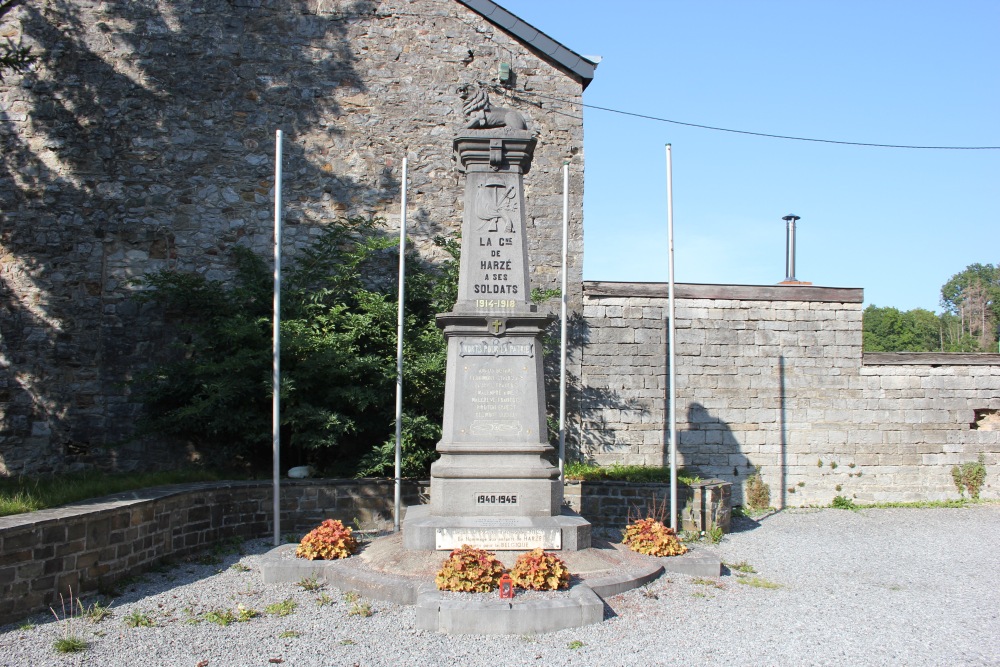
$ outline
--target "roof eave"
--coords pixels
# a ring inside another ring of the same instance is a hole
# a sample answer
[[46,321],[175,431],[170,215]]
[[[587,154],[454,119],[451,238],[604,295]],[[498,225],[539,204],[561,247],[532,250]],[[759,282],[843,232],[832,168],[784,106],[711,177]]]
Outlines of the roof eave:
[[498,27],[507,32],[543,57],[575,76],[585,90],[593,79],[597,67],[596,63],[573,51],[490,0],[457,0],[462,4],[473,10]]

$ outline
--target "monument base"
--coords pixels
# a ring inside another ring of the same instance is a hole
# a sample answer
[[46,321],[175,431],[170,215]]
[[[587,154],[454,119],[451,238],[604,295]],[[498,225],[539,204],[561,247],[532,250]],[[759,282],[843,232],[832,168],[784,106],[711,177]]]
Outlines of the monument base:
[[452,550],[465,544],[493,551],[527,551],[537,548],[553,551],[576,551],[591,548],[591,524],[583,518],[568,508],[563,508],[561,515],[536,517],[514,516],[491,517],[477,516],[431,516],[429,506],[412,506],[407,509],[402,525],[404,548],[408,550]]

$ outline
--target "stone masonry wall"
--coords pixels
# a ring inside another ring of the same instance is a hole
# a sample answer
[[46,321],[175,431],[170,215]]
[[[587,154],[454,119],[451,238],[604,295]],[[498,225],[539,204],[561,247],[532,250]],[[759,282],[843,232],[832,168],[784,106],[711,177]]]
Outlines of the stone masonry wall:
[[[622,531],[630,521],[650,517],[659,519],[669,525],[670,485],[662,483],[636,483],[606,480],[592,481],[567,480],[564,485],[565,503],[589,521],[594,527],[608,531]],[[681,531],[708,531],[717,527],[728,533],[731,523],[731,484],[717,480],[705,480],[692,486],[678,485],[678,525]]]
[[141,445],[126,444],[138,412],[127,381],[167,345],[157,310],[137,303],[131,278],[162,269],[197,272],[222,281],[231,273],[229,249],[240,244],[271,257],[274,130],[284,130],[285,254],[292,258],[335,216],[385,215],[389,234],[398,226],[402,157],[409,159],[408,218],[413,244],[430,259],[436,258],[432,237],[457,231],[462,221],[462,189],[453,161],[452,139],[465,123],[457,85],[494,81],[500,62],[511,63],[519,93],[493,103],[518,109],[540,136],[531,171],[525,179],[532,284],[545,288],[558,287],[561,242],[562,164],[571,163],[570,282],[574,307],[580,303],[582,252],[582,81],[534,52],[456,0],[157,0],[138,2],[33,0],[12,11],[0,25],[0,36],[30,47],[42,60],[24,76],[7,73],[0,90],[0,474],[38,473],[91,465],[118,468],[164,463]]
[[[59,603],[59,593],[85,594],[122,577],[147,570],[165,558],[178,558],[210,547],[224,539],[268,537],[273,533],[273,490],[270,482],[213,482],[148,489],[43,511],[0,518],[0,624],[11,622]],[[281,532],[300,536],[327,518],[336,518],[351,526],[356,518],[363,522],[392,518],[393,480],[308,480],[283,483],[281,493]],[[426,497],[429,486],[408,482],[404,484],[404,504],[420,504]]]
[[[933,500],[959,497],[951,475],[951,467],[985,455],[988,476],[982,497],[1000,498],[1000,433],[987,418],[1000,410],[1000,355],[864,355],[861,351],[862,291],[800,286],[749,286],[677,285],[676,289],[677,417],[679,463],[704,475],[733,482],[733,505],[743,503],[743,484],[758,465],[771,490],[771,504],[778,507],[829,503],[837,494],[863,502]],[[584,287],[585,342],[582,349],[582,385],[579,408],[583,455],[600,463],[668,464],[666,286],[661,284],[587,283]]]

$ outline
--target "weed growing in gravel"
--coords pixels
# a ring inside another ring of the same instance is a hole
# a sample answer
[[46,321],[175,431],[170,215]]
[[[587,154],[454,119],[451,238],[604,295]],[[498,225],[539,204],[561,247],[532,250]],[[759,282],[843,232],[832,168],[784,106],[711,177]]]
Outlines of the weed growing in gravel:
[[725,563],[726,567],[735,572],[747,574],[756,574],[757,572],[753,566],[744,560],[738,563]]
[[[54,609],[50,608],[57,622],[63,624],[63,635],[54,641],[53,647],[57,652],[64,653],[80,652],[88,648],[89,644],[74,631],[74,621],[77,620],[72,591],[69,587],[69,611],[67,612],[66,600],[60,592],[60,597],[62,613],[61,619]],[[77,605],[82,609],[77,600]]]
[[831,507],[833,508],[849,510],[854,510],[858,509],[853,500],[843,496],[839,495],[834,497],[831,503]]
[[715,526],[706,532],[706,536],[712,544],[717,544],[721,542],[724,536],[724,532],[721,526]]
[[716,580],[708,578],[697,577],[693,579],[691,583],[698,585],[710,586],[715,588],[720,589],[724,588],[723,584]]
[[285,616],[293,614],[298,604],[291,598],[287,598],[286,600],[268,605],[265,609],[266,613],[276,616]]
[[370,603],[366,601],[360,601],[352,604],[352,605],[348,612],[348,615],[353,616],[365,617],[366,618],[372,616],[373,614]]
[[302,579],[298,582],[298,586],[304,591],[311,592],[319,591],[325,587],[325,582],[321,581],[314,575]]
[[23,623],[18,627],[19,631],[29,631],[38,626],[33,622],[29,621],[24,623]]
[[342,645],[354,645],[357,643],[356,642],[348,638],[346,639],[342,639],[339,643]]
[[230,569],[241,573],[250,572],[252,568],[246,565],[241,562],[237,562],[232,565]]
[[152,627],[155,625],[153,619],[148,615],[143,612],[137,610],[132,612],[125,617],[124,621],[127,626],[132,628],[143,627]]
[[343,601],[350,603],[356,602],[360,599],[360,595],[357,592],[353,591],[348,591],[343,594]]
[[325,593],[321,593],[316,599],[317,606],[321,607],[330,605],[334,604],[335,600],[332,597]]
[[218,609],[214,610],[210,610],[204,614],[204,620],[208,622],[216,624],[225,627],[236,621],[235,615],[230,609]]
[[577,650],[585,646],[584,642],[578,640],[574,640],[567,643],[567,648],[571,650]]
[[82,616],[86,618],[93,623],[97,623],[112,615],[110,603],[102,604],[101,601],[95,601],[85,608],[81,602],[78,602]]
[[782,588],[782,585],[765,579],[760,577],[738,577],[737,579],[738,583],[750,586],[755,588],[772,589],[777,589]]
[[278,638],[283,639],[292,638],[296,638],[301,637],[301,633],[293,630],[287,630],[278,634]]

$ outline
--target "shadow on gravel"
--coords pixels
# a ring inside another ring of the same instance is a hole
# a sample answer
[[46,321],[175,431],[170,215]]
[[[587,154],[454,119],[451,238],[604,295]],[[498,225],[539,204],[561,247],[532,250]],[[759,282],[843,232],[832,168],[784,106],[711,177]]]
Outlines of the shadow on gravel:
[[[180,558],[163,558],[143,572],[138,572],[102,582],[96,591],[83,595],[77,604],[87,608],[96,603],[100,606],[107,606],[112,609],[220,574],[231,568],[236,569],[244,556],[261,554],[272,548],[271,542],[265,539],[239,540],[221,540],[211,548]],[[10,631],[28,622],[38,625],[59,622],[52,611],[27,615],[22,621],[0,627],[0,632]]]

